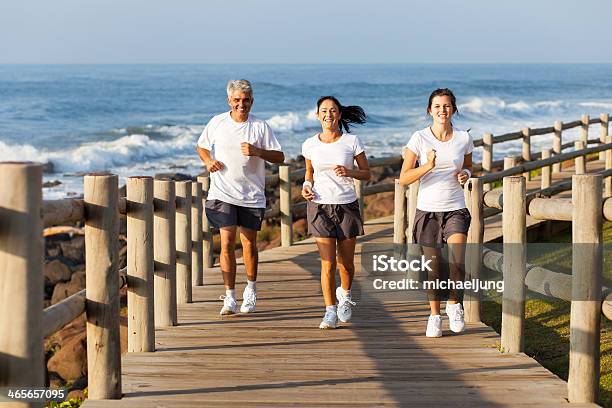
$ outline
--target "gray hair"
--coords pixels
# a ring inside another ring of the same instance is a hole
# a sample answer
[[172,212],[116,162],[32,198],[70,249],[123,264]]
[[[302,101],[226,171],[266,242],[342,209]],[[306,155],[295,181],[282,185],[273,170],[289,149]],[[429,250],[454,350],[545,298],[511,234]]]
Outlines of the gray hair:
[[252,95],[253,93],[251,84],[248,80],[244,79],[240,79],[236,80],[230,80],[227,85],[227,93],[228,97],[231,96],[232,91],[238,91],[251,94]]

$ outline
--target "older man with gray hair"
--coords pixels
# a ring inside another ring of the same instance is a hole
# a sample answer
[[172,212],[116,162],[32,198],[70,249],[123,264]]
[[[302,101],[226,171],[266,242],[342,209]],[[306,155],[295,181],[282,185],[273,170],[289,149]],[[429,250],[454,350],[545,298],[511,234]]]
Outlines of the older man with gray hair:
[[211,182],[205,207],[206,215],[211,225],[219,229],[221,237],[221,247],[220,264],[226,293],[220,315],[237,314],[237,307],[235,291],[236,269],[235,242],[238,226],[243,250],[243,256],[247,277],[247,286],[243,293],[243,302],[240,308],[241,313],[249,313],[256,310],[256,284],[258,261],[258,253],[256,245],[256,236],[261,227],[265,211],[266,201],[264,193],[265,181],[265,161],[281,164],[284,160],[284,154],[269,125],[264,121],[250,114],[253,101],[253,92],[249,80],[230,80],[227,86],[228,104],[232,110],[213,117],[206,126],[197,143],[197,152],[211,174]]

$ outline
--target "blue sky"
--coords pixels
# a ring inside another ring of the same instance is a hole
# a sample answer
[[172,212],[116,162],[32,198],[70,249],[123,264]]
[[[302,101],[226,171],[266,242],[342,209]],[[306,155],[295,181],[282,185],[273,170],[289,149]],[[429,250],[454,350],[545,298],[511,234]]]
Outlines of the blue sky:
[[251,0],[182,0],[171,2],[159,0],[3,0],[0,5],[0,63],[612,63],[612,0],[520,0],[506,1],[462,0],[412,1],[386,0],[370,1],[352,0],[309,1]]

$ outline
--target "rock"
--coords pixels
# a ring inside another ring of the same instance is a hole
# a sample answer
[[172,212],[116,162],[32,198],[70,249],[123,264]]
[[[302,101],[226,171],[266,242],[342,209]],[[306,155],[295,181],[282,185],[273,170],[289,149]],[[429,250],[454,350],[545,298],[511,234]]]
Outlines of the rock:
[[84,376],[74,381],[72,385],[72,390],[84,390],[88,385],[88,381],[87,376]]
[[370,196],[367,197],[365,203],[366,203],[366,207],[364,211],[364,218],[369,219],[381,217],[389,215],[393,213],[394,207],[394,192],[389,192],[387,193],[381,193]]
[[182,173],[174,172],[169,172],[165,173],[156,173],[154,177],[157,180],[165,180],[184,181],[188,181],[192,180],[192,179],[191,175]]
[[50,373],[54,372],[66,381],[73,381],[87,375],[87,351],[86,347],[87,341],[87,335],[85,331],[72,338],[61,347],[49,360],[47,366]]
[[71,272],[70,268],[59,260],[55,259],[45,264],[44,270],[44,274],[45,278],[49,283],[54,284],[61,282],[70,280],[71,276]]
[[127,246],[121,246],[119,250],[118,261],[118,269],[121,269],[127,266]]
[[48,188],[57,186],[62,184],[61,181],[57,180],[52,180],[54,181],[48,181],[43,183],[42,186],[44,188]]
[[46,384],[48,388],[59,389],[64,388],[65,381],[56,373],[52,372],[54,373],[49,373],[48,378],[49,382]]
[[308,232],[308,228],[307,221],[306,219],[301,219],[294,222],[293,225],[294,238],[298,238],[301,239],[307,236]]
[[73,274],[69,282],[60,282],[55,286],[51,300],[51,304],[55,304],[60,301],[85,288],[85,271],[78,271]]
[[84,236],[74,236],[74,237],[68,241],[61,242],[60,245],[62,252],[63,256],[71,259],[77,264],[84,263],[85,247],[85,241]]
[[85,395],[83,390],[79,389],[74,389],[68,393],[66,399],[66,400],[75,399],[85,400]]

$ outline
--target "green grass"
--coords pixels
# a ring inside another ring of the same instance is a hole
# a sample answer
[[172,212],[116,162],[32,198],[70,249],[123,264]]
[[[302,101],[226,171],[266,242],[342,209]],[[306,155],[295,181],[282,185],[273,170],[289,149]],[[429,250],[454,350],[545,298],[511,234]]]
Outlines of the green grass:
[[[534,358],[543,366],[563,379],[567,380],[569,361],[569,338],[570,302],[554,299],[528,299],[525,306],[525,353]],[[602,315],[601,329],[600,364],[601,369],[600,388],[600,403],[605,407],[612,407],[612,323]],[[571,272],[571,245],[561,247],[554,252],[543,254],[536,258],[530,259],[530,263],[545,267],[552,264],[559,268],[568,268]],[[499,333],[501,329],[501,300],[499,296],[490,301],[482,302],[483,322],[493,328]],[[612,243],[612,222],[605,222],[603,230],[604,243]],[[609,278],[612,271],[612,257],[608,255],[603,268],[605,277]],[[552,242],[571,243],[571,232],[554,237]]]

